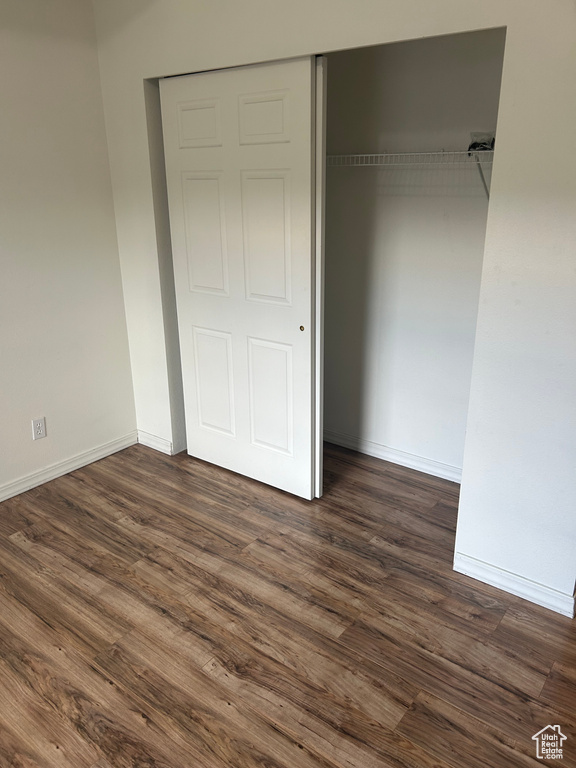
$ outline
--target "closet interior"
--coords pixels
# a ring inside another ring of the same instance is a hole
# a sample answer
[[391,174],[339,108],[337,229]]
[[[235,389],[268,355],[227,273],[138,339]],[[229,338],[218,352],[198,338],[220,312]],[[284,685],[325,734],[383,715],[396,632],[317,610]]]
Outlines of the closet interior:
[[328,54],[326,207],[325,370],[324,436],[327,441],[453,480],[460,480],[462,464],[493,155],[490,137],[495,136],[505,40],[503,28]]

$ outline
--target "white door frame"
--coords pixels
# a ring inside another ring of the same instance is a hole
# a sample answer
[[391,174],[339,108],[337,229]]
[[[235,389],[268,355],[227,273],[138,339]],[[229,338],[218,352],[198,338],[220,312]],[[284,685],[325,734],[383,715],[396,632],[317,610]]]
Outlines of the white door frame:
[[317,498],[322,497],[323,487],[324,375],[324,304],[325,282],[325,188],[326,166],[326,122],[327,92],[326,71],[327,59],[323,56],[316,56],[315,128],[315,218],[316,230],[315,234],[313,295],[315,304],[314,309],[314,347],[313,384],[315,397],[314,410],[314,493]]

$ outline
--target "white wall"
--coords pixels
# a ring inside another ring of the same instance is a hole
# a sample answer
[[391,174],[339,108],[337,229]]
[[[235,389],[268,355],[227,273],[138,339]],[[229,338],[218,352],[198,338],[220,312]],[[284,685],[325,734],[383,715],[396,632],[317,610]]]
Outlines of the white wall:
[[[462,167],[395,169],[328,167],[326,229],[325,435],[330,440],[456,480],[461,474],[488,203],[476,166]],[[505,37],[503,30],[491,30],[342,52],[328,55],[328,154],[467,150],[471,131],[495,131]]]
[[[0,499],[50,477],[49,466],[56,473],[135,440],[135,420],[125,321],[93,19],[91,3],[74,0],[3,0],[0,9],[0,270]],[[31,418],[46,416],[47,438],[32,442]]]
[[472,30],[507,26],[507,34],[498,128],[498,152],[492,182],[471,389],[457,545],[458,552],[500,573],[510,573],[523,584],[537,584],[569,601],[576,577],[576,399],[573,392],[576,379],[576,269],[573,256],[576,239],[576,157],[572,151],[576,104],[572,96],[576,73],[576,13],[573,0],[437,0],[432,4],[424,0],[245,0],[241,3],[192,0],[93,0],[96,13],[102,81],[139,423],[169,439],[171,435],[169,387],[143,85],[142,79],[253,62]]

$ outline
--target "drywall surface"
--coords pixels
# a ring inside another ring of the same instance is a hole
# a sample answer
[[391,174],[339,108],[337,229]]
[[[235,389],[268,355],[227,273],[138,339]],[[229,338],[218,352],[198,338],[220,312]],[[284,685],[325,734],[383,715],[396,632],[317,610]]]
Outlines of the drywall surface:
[[133,355],[133,369],[139,413],[170,435],[169,395],[143,79],[281,58],[505,26],[507,31],[498,125],[498,148],[492,180],[470,398],[457,543],[457,551],[567,595],[573,594],[576,575],[576,400],[574,396],[576,377],[576,264],[573,256],[576,239],[576,156],[572,150],[576,103],[571,96],[576,78],[576,10],[573,0],[437,0],[432,4],[425,0],[246,0],[238,4],[227,0],[94,0],[120,251]]
[[[462,166],[399,168],[329,167],[327,171],[326,247],[325,426],[328,438],[359,445],[378,455],[408,454],[416,465],[457,478],[462,466],[488,202],[477,168],[473,163]],[[328,55],[328,86],[327,153],[466,151],[471,131],[495,131],[504,47],[504,30],[491,30],[344,52]]]
[[[0,9],[0,156],[0,394],[0,496],[5,487],[54,465],[69,465],[73,458],[114,445],[135,433],[135,419],[125,321],[92,9],[91,3],[74,0],[26,0],[3,0]],[[47,438],[32,442],[31,419],[46,416]]]

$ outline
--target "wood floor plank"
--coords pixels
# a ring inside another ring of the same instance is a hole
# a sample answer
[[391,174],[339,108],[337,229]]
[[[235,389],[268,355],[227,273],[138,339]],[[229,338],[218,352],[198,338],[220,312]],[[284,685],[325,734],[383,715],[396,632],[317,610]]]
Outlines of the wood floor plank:
[[[345,454],[340,451],[332,451],[330,466],[338,475],[346,477],[346,471],[354,473],[353,486],[356,491],[361,493],[364,498],[378,497],[385,504],[398,505],[406,509],[427,507],[432,508],[437,504],[443,494],[447,498],[453,493],[457,499],[458,485],[429,476],[423,479],[421,473],[399,468],[387,462],[371,465],[363,459],[358,463],[353,452]],[[337,489],[337,485],[329,479],[328,486],[325,491],[328,501],[333,493]],[[383,473],[386,477],[386,483],[384,487],[381,480]]]
[[[324,449],[327,460],[327,471],[334,471],[338,466],[338,461],[342,465],[347,465],[353,469],[352,478],[352,484],[356,484],[358,476],[368,473],[372,478],[376,488],[384,477],[387,487],[391,481],[397,481],[409,487],[416,487],[420,491],[431,492],[440,496],[445,503],[457,506],[460,489],[459,485],[455,482],[407,468],[397,464],[360,453],[328,442],[324,444]],[[345,480],[349,479],[346,474],[339,472],[338,477]]]
[[414,601],[418,604],[425,603],[431,607],[436,607],[442,612],[448,613],[465,620],[475,632],[492,633],[500,624],[510,606],[510,601],[502,597],[502,593],[495,589],[492,594],[487,594],[471,585],[467,577],[459,578],[461,574],[432,573],[426,568],[405,565],[401,568],[395,568],[388,574],[386,586],[404,595],[404,602],[409,605]]
[[240,560],[236,563],[227,563],[217,572],[225,578],[259,598],[264,603],[275,606],[290,619],[306,624],[320,633],[332,637],[338,637],[353,621],[359,610],[352,607],[346,608],[341,604],[336,606],[334,601],[325,606],[327,595],[310,584],[307,588],[295,581],[283,582],[277,575],[274,579],[268,574],[259,573],[257,568],[246,566],[245,561]]
[[562,723],[568,727],[573,726],[576,732],[576,667],[571,663],[566,664],[561,662],[555,662],[551,672],[544,686],[540,699],[547,703],[560,713],[562,717]]
[[122,639],[97,659],[99,667],[150,706],[170,720],[186,741],[195,747],[200,765],[239,766],[247,768],[262,768],[269,765],[288,768],[296,763],[303,768],[333,768],[333,764],[316,755],[301,744],[275,729],[254,713],[248,716],[241,701],[216,684],[212,678],[175,655],[137,632]]
[[576,623],[451,570],[459,488],[456,484],[334,446],[325,446],[325,496],[308,502],[183,454],[170,457],[136,445],[0,504],[0,768],[434,768],[524,766],[536,764],[532,735],[549,724],[558,724],[568,737],[563,765],[576,766]]
[[556,614],[538,606],[532,606],[527,610],[525,601],[518,601],[518,604],[509,607],[494,633],[494,638],[509,647],[522,648],[541,664],[549,666],[556,661],[567,667],[576,668],[576,625],[574,621],[564,616]]
[[342,525],[353,525],[363,538],[369,539],[387,530],[402,531],[422,536],[428,540],[449,546],[452,539],[455,526],[456,510],[438,502],[433,506],[416,507],[407,514],[406,508],[399,504],[389,504],[376,495],[368,498],[354,487],[339,483],[331,494],[318,500],[318,510],[313,519],[323,520],[338,527]]
[[36,518],[30,516],[30,511],[25,502],[26,494],[22,494],[2,502],[0,518],[0,536],[8,536],[22,529],[36,521]]
[[[305,685],[284,687],[283,681],[277,675],[255,670],[252,664],[249,674],[245,665],[223,664],[215,657],[204,667],[205,671],[219,681],[225,689],[232,691],[252,709],[273,725],[339,766],[353,768],[387,768],[410,765],[420,768],[439,768],[437,761],[430,758],[426,752],[404,738],[399,751],[398,735],[374,720],[359,716],[352,707],[347,710],[335,701],[326,701],[327,707],[318,707],[318,696]],[[277,666],[270,671],[277,671]]]
[[320,499],[320,505],[327,521],[345,522],[349,525],[355,525],[363,537],[369,540],[376,535],[383,535],[387,532],[405,533],[419,536],[435,544],[449,548],[452,542],[456,515],[452,508],[449,515],[442,513],[440,502],[430,508],[414,510],[409,514],[399,505],[387,504],[378,498],[361,500],[361,506],[357,505],[359,500],[356,490],[341,487],[335,499]]
[[297,525],[283,526],[278,530],[278,535],[287,537],[286,544],[307,551],[320,565],[330,563],[329,569],[333,570],[354,573],[356,578],[371,581],[375,584],[382,583],[392,569],[398,567],[401,563],[397,560],[387,556],[367,541],[352,539],[332,530],[326,525],[321,529],[315,528],[310,525],[304,528]]
[[[194,618],[194,614],[186,604],[178,599],[174,599],[164,592],[154,594],[153,590],[147,588],[145,596],[136,596],[131,588],[123,589],[112,586],[100,593],[99,598],[106,606],[114,610],[123,610],[126,617],[132,628],[147,636],[156,643],[163,643],[166,637],[178,630],[186,627],[190,621]],[[190,657],[189,661],[201,667],[213,656],[213,646],[210,638],[203,633],[199,636],[193,637],[195,642],[190,644],[189,653]]]
[[427,693],[421,693],[399,725],[398,732],[411,739],[436,758],[444,761],[456,768],[465,765],[469,768],[502,768],[506,766],[513,768],[533,768],[535,763],[533,744],[529,735],[524,744],[518,744],[504,732],[488,728],[485,724],[463,716],[460,710]]
[[98,653],[131,629],[117,613],[111,614],[88,592],[80,586],[59,578],[56,572],[46,567],[9,539],[0,540],[0,591],[10,595],[15,601],[64,634],[70,641],[89,655]]
[[66,768],[89,768],[99,757],[99,751],[87,741],[68,723],[63,715],[56,711],[23,680],[11,667],[9,660],[3,659],[0,662],[0,731],[5,729],[16,736],[20,743],[27,744],[31,750],[50,766]]
[[535,733],[557,715],[554,709],[542,700],[491,681],[483,676],[430,651],[415,646],[405,639],[397,636],[389,637],[369,626],[357,622],[338,639],[338,643],[344,643],[360,654],[387,669],[391,669],[402,678],[408,680],[417,688],[436,695],[457,708],[490,726],[505,728],[510,735],[525,738],[527,729]]
[[387,589],[359,619],[390,638],[398,637],[402,641],[464,666],[485,678],[517,689],[532,696],[538,696],[551,667],[551,662],[520,645],[513,648],[500,641],[498,635],[487,633],[474,622],[461,618],[415,597],[408,607],[404,593],[387,585]]
[[324,606],[323,601],[328,597],[314,588],[313,584],[307,587],[290,579],[284,581],[278,580],[278,574],[264,573],[257,562],[250,562],[250,556],[243,558],[240,552],[234,558],[228,553],[219,553],[205,542],[199,547],[195,542],[188,540],[184,544],[172,534],[156,528],[153,520],[144,527],[130,518],[119,522],[133,529],[141,530],[141,535],[159,547],[172,551],[194,564],[200,565],[211,573],[220,573],[240,587],[244,586],[249,592],[265,603],[278,605],[283,612],[294,619],[306,623],[324,633],[336,637],[351,624],[358,611],[353,607],[340,606],[344,612],[340,613],[333,604]]
[[114,524],[114,522],[103,518],[93,508],[86,506],[68,492],[60,491],[57,478],[53,485],[49,483],[32,491],[44,514],[54,527],[61,527],[63,531],[92,542],[129,564],[139,559],[149,549],[141,541],[131,536]]
[[112,472],[112,479],[116,487],[122,489],[125,494],[130,494],[134,481],[138,480],[138,496],[146,498],[146,508],[157,513],[169,503],[171,517],[184,524],[193,522],[197,526],[203,526],[214,533],[227,537],[240,544],[247,544],[269,529],[270,525],[269,519],[252,515],[246,513],[249,503],[234,496],[227,488],[215,493],[213,484],[207,484],[199,478],[192,477],[185,472],[170,473],[176,467],[168,465],[170,469],[163,467],[162,475],[150,473],[150,468],[142,468],[139,462],[131,461],[129,456],[122,456],[128,466],[124,469],[123,465],[116,467]]
[[[217,574],[210,574],[184,560],[176,561],[171,559],[171,572],[181,585],[187,584],[190,592],[184,597],[190,609],[187,622],[181,622],[182,628],[188,630],[188,637],[196,636],[203,643],[198,650],[224,659],[226,648],[241,644],[255,653],[271,658],[289,669],[292,673],[326,691],[328,695],[384,725],[391,726],[399,720],[418,690],[391,674],[385,675],[382,670],[344,651],[339,645],[303,624],[289,620],[280,612]],[[163,583],[167,553],[158,552],[153,563],[149,557],[134,566],[145,580],[154,581],[156,575]]]
[[365,599],[368,603],[383,590],[391,571],[380,562],[380,552],[371,552],[366,542],[354,541],[354,546],[340,547],[340,538],[333,543],[327,541],[324,537],[298,531],[290,530],[285,527],[277,532],[262,537],[247,548],[257,556],[270,559],[272,553],[289,561],[302,572],[314,573],[323,581],[328,581],[338,588],[348,592],[351,598],[361,602]]
[[14,741],[13,736],[4,729],[0,734],[0,768],[53,768],[50,765],[40,758],[31,754],[27,745],[20,744]]
[[[360,765],[367,762],[368,756],[363,753],[363,742],[357,747],[356,740],[382,732],[382,721],[394,726],[407,709],[387,693],[383,685],[380,689],[368,684],[364,676],[359,673],[353,683],[354,695],[341,697],[312,682],[309,675],[300,675],[255,649],[252,645],[229,633],[219,625],[191,610],[187,627],[179,632],[163,633],[161,640],[163,647],[169,648],[171,655],[182,658],[182,665],[188,668],[192,664],[213,671],[218,668],[249,685],[257,698],[263,701],[271,696],[278,702],[276,710],[288,714],[291,708],[301,707],[300,716],[314,718],[317,729],[329,732],[324,737],[330,745],[343,739],[340,730],[346,733],[349,753],[361,751],[363,755]],[[281,727],[287,734],[304,744],[310,733],[302,727],[290,728],[282,718],[271,723],[276,727]],[[308,743],[315,751],[329,759],[334,757],[331,751],[319,748],[316,742]],[[367,716],[352,704],[357,699],[362,700],[364,711],[367,705],[371,707],[371,716]],[[207,664],[202,665],[202,655],[214,654]],[[269,721],[270,710],[258,712]],[[150,635],[149,628],[145,627],[145,635]],[[343,674],[349,673],[349,669],[342,669]],[[248,704],[247,696],[241,699]]]
[[133,509],[133,499],[126,499],[112,486],[98,480],[95,476],[100,462],[96,462],[57,479],[55,486],[61,494],[74,499],[83,508],[92,510],[97,517],[113,522],[123,517]]
[[4,725],[0,729],[0,768],[53,768],[53,763],[51,759],[47,757],[43,757],[35,753],[27,737],[21,740]]
[[240,557],[243,562],[248,561],[268,572],[288,572],[292,580],[304,588],[313,587],[326,607],[333,605],[335,610],[343,614],[355,616],[369,605],[365,588],[366,580],[361,584],[355,583],[352,577],[343,569],[323,568],[312,558],[300,557],[294,554],[294,547],[286,547],[287,537],[280,535],[270,535],[261,538],[244,548]]
[[107,585],[109,576],[115,573],[125,574],[128,569],[126,563],[93,544],[69,535],[45,522],[28,526],[28,527],[10,536],[10,541],[23,550],[35,560],[65,580],[92,594],[96,594]]
[[149,450],[138,445],[134,450],[123,452],[114,467],[120,466],[130,475],[134,466],[148,473],[168,478],[177,478],[179,486],[190,491],[193,496],[197,487],[201,488],[199,499],[207,498],[230,507],[241,507],[251,504],[265,492],[261,484],[251,479],[232,472],[223,473],[219,467],[199,460],[192,461],[184,452],[170,458],[158,452],[151,456]]
[[[4,619],[11,614],[7,609],[0,616],[0,639],[3,656],[2,662],[20,687],[31,692],[65,719],[71,728],[91,748],[91,760],[75,764],[80,768],[89,766],[102,755],[121,768],[131,768],[135,765],[173,766],[188,768],[190,757],[194,752],[156,711],[136,700],[130,691],[125,690],[71,645],[66,645],[60,635],[31,613],[23,611],[16,616],[12,613],[15,623]],[[0,675],[0,690],[11,691],[14,684],[3,686]],[[34,723],[28,723],[23,732],[31,729]],[[9,608],[5,599],[1,607]]]
[[431,620],[431,612],[416,612],[402,604],[402,596],[391,593],[376,609],[363,613],[358,624],[369,633],[377,633],[389,643],[425,652],[471,671],[483,679],[515,689],[522,693],[535,697],[540,694],[550,670],[549,664],[543,668],[530,655],[503,649],[488,637],[476,638],[467,632],[467,625],[457,620],[443,621],[435,626]]
[[404,532],[396,531],[373,537],[368,543],[384,553],[387,558],[424,568],[431,572],[443,572],[450,566],[453,559],[449,550],[445,546],[441,546],[422,537]]

